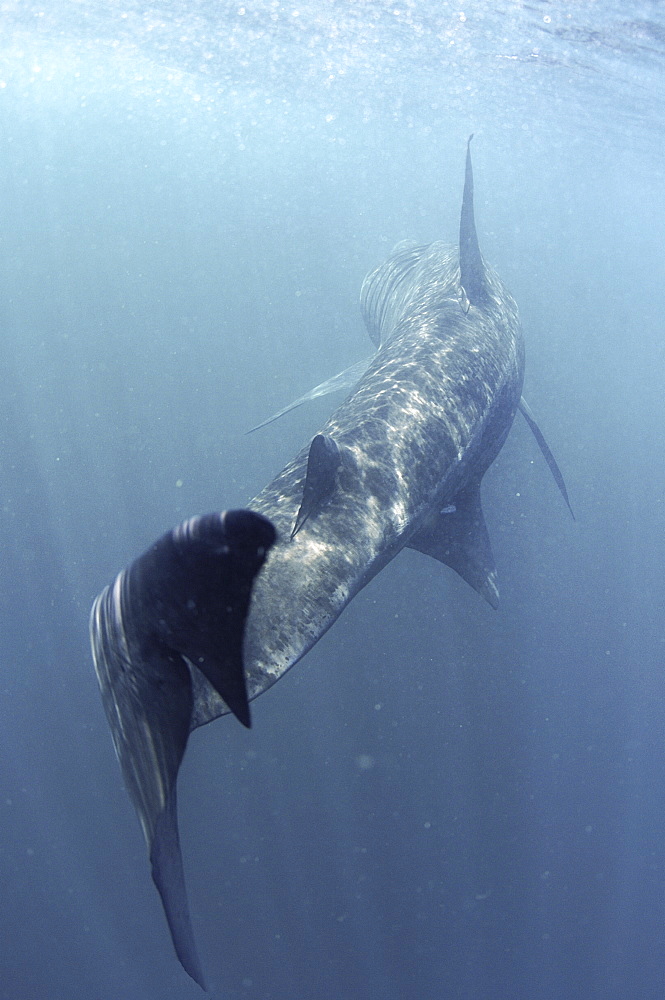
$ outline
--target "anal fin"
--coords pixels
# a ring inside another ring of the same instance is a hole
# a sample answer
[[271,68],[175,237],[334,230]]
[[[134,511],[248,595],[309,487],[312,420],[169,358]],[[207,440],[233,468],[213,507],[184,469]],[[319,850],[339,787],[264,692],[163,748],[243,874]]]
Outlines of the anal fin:
[[480,484],[476,483],[461,492],[450,506],[436,511],[410,540],[408,546],[436,559],[452,569],[496,609],[499,601],[496,570],[480,501]]

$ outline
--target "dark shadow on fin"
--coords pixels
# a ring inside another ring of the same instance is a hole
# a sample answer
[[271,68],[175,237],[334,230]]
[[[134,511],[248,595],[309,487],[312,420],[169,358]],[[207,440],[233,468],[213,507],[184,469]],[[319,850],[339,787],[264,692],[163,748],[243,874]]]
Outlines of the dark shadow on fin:
[[332,437],[320,434],[313,438],[310,446],[305,483],[303,489],[303,497],[291,535],[292,540],[308,519],[318,515],[334,491],[337,481],[337,474],[341,461],[339,448]]
[[524,417],[534,436],[547,463],[549,468],[574,520],[576,519],[569,500],[568,494],[562,474],[554,456],[546,442],[544,437],[537,424],[534,416],[530,408],[522,396],[518,405],[520,411]]
[[[203,674],[243,725],[250,727],[250,715],[242,657],[244,625],[248,611],[252,584],[275,538],[273,526],[249,511],[233,511],[191,519],[167,535],[131,568],[139,591],[150,596],[154,640],[187,658]],[[154,612],[157,601],[162,609],[157,617]]]
[[496,570],[481,505],[479,483],[458,494],[452,505],[432,515],[415,535],[408,541],[408,546],[434,558],[453,569],[494,608],[498,607],[499,599]]
[[488,303],[489,297],[484,264],[478,242],[475,224],[473,198],[473,175],[470,148],[470,143],[474,135],[470,135],[467,146],[464,192],[460,220],[459,248],[460,282],[466,298],[471,305],[481,307]]
[[154,881],[159,891],[179,959],[190,976],[205,989],[190,923],[178,837],[175,793],[177,774],[186,749],[193,711],[192,682],[188,660],[202,670],[230,708],[247,726],[250,720],[242,659],[242,642],[252,583],[276,537],[273,525],[264,518],[247,510],[195,517],[161,538],[102,592],[93,605],[90,627],[93,657],[105,709],[123,776],[141,823],[151,859]]

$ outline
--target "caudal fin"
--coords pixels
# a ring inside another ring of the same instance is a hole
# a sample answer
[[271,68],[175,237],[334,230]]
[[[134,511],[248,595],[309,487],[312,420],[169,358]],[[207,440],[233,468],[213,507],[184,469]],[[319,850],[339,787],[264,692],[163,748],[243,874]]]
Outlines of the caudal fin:
[[250,511],[234,511],[194,518],[163,536],[101,593],[93,605],[90,628],[93,657],[105,709],[123,776],[143,829],[152,866],[153,879],[159,892],[177,955],[188,974],[205,990],[189,915],[177,825],[176,782],[190,732],[193,706],[192,669],[200,670],[244,725],[251,724],[242,658],[242,644],[252,585],[276,537],[270,521]]

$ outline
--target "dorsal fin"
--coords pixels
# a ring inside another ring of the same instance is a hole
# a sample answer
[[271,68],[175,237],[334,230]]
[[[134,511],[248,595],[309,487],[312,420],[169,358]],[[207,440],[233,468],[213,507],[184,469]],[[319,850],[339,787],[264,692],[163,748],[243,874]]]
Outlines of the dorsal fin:
[[460,267],[460,281],[469,303],[474,306],[480,307],[486,304],[489,298],[484,264],[478,242],[475,225],[473,201],[473,176],[470,149],[473,134],[469,137],[467,148],[464,190],[460,221],[459,253]]
[[309,517],[317,515],[334,491],[337,480],[337,473],[341,460],[339,448],[332,437],[320,434],[313,438],[310,447],[302,500],[291,535],[292,540]]

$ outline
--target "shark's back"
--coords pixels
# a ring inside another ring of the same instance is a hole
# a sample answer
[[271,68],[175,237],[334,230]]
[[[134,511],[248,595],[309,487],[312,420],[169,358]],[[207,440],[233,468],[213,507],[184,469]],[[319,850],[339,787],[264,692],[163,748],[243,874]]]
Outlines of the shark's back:
[[481,256],[475,231],[471,161],[468,147],[458,246],[402,244],[364,280],[360,304],[377,352],[368,364],[357,365],[298,400],[358,383],[317,435],[249,505],[253,509],[194,517],[159,539],[105,589],[94,604],[91,621],[92,650],[102,697],[125,780],[143,827],[155,882],[160,894],[178,956],[190,976],[204,986],[188,912],[177,824],[176,781],[190,730],[230,711],[247,727],[251,722],[249,700],[265,690],[306,653],[332,624],[353,596],[405,546],[413,547],[453,569],[494,606],[498,600],[496,574],[480,498],[480,480],[504,442],[519,404],[567,501],[561,473],[521,395],[524,352],[515,302]]
[[[311,462],[311,445],[306,446],[248,506],[271,520],[279,537],[254,587],[245,639],[245,668],[250,698],[260,694],[301,658],[330,627],[353,596],[406,545],[424,549],[419,534],[432,511],[456,508],[457,497],[471,484],[477,492],[481,477],[504,442],[520,399],[524,359],[521,331],[515,302],[496,275],[487,268],[487,297],[481,309],[469,305],[461,281],[458,249],[439,242],[423,246],[399,245],[388,259],[368,275],[363,284],[361,302],[368,329],[381,346],[363,377],[317,435],[336,444],[335,484],[315,514],[295,533]],[[198,680],[192,726],[203,725],[227,709],[206,679]]]

